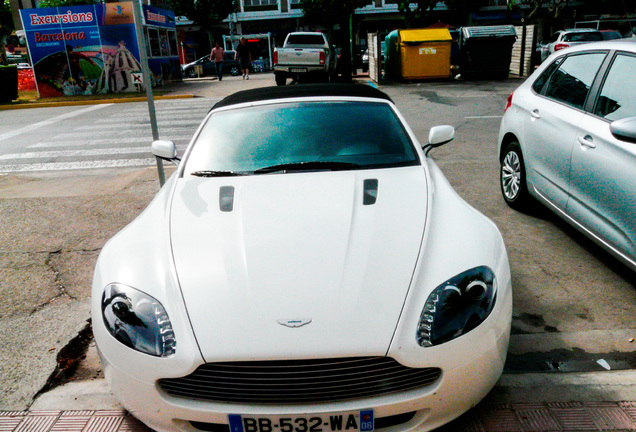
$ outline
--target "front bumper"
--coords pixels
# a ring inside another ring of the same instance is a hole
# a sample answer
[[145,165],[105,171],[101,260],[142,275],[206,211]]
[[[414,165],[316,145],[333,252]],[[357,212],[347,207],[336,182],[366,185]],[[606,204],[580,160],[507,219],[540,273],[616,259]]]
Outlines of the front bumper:
[[[434,366],[442,367],[442,376],[433,384],[427,387],[383,396],[330,403],[295,405],[247,405],[227,403],[220,403],[173,397],[163,392],[155,382],[147,382],[115,365],[108,354],[100,352],[104,366],[104,371],[114,393],[131,413],[157,432],[198,431],[190,422],[223,425],[229,425],[228,414],[257,415],[304,415],[345,412],[373,408],[375,420],[406,413],[415,413],[411,419],[403,423],[375,430],[385,432],[429,431],[454,419],[478,403],[496,383],[503,369],[508,344],[509,332],[504,323],[509,323],[512,306],[512,297],[509,290],[503,290],[508,294],[501,298],[493,314],[481,325],[485,328],[473,335],[468,334],[458,339],[463,345],[463,364],[450,369],[444,368],[444,360],[442,356]],[[484,349],[483,332],[494,336],[495,342]]]

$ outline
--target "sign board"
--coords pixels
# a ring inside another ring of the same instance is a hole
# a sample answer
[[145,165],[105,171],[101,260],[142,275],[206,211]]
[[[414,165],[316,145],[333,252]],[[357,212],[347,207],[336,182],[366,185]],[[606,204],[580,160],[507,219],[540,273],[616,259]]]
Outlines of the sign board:
[[[100,3],[88,5],[27,9],[20,10],[21,17],[38,87],[40,97],[50,97],[140,91],[141,82],[137,78],[142,74],[133,2],[114,3]],[[168,82],[180,76],[176,39],[174,12],[143,4],[144,18],[155,43],[157,54],[153,60],[152,84]]]

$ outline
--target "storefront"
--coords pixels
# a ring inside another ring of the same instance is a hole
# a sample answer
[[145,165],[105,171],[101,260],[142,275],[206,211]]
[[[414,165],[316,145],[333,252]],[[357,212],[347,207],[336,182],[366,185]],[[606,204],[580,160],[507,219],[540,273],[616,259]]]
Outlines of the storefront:
[[[83,95],[143,91],[143,86],[138,78],[141,73],[140,58],[132,2],[122,2],[66,7],[24,9],[20,11],[40,97],[52,97],[64,95]],[[181,79],[176,36],[174,13],[151,6],[143,5],[144,32],[153,87]]]

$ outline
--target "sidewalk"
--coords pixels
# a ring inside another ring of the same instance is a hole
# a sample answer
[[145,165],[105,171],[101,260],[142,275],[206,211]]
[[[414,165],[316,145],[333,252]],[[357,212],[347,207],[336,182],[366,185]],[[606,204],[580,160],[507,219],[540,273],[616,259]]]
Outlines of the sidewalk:
[[[504,375],[489,396],[479,405],[454,421],[438,430],[438,432],[502,432],[545,431],[636,431],[636,404],[634,394],[636,387],[636,372],[628,371],[578,374],[538,374]],[[0,431],[15,432],[75,431],[80,432],[144,432],[150,430],[120,407],[109,393],[107,383],[102,379],[89,382],[73,383],[55,390],[43,398],[38,399],[30,411],[12,412],[0,412]],[[586,399],[600,389],[620,397],[629,395],[632,401],[613,400],[609,401],[594,401]],[[520,397],[531,401],[534,395],[542,395],[548,391],[558,399],[565,400],[572,396],[573,401],[527,402],[510,401]],[[94,406],[101,404],[99,410]]]
[[[137,94],[133,96],[128,94],[114,95],[111,97],[99,97],[93,96],[71,97],[67,100],[60,98],[56,98],[51,101],[44,99],[32,102],[18,103],[0,104],[0,111],[5,110],[24,109],[54,107],[67,106],[77,106],[99,104],[121,103],[142,102],[147,100],[145,93],[143,94]],[[189,79],[154,89],[153,99],[159,100],[183,99],[196,97],[203,87],[210,85],[211,81],[216,81],[216,78],[210,77]]]
[[[590,431],[636,431],[636,370],[610,372],[504,374],[495,388],[479,405],[449,424],[437,430],[437,432],[498,432],[553,431],[575,432]],[[37,398],[30,411],[10,412],[0,412],[0,432],[16,432],[74,431],[81,432],[145,432],[150,430],[124,410],[112,396],[104,379],[68,383]]]

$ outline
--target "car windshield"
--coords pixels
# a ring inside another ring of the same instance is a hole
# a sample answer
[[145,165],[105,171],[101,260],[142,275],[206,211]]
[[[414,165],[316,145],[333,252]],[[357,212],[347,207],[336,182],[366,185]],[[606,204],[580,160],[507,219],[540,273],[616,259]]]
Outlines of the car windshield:
[[292,34],[287,38],[287,43],[291,45],[321,45],[326,44],[322,35],[302,34]]
[[599,41],[604,40],[600,32],[578,32],[576,33],[572,33],[564,35],[564,41],[571,42],[580,42]]
[[202,129],[186,162],[185,173],[193,175],[210,176],[261,174],[278,172],[383,168],[414,165],[421,163],[402,124],[390,106],[384,103],[362,102],[321,102],[293,102],[228,110],[212,114]]

